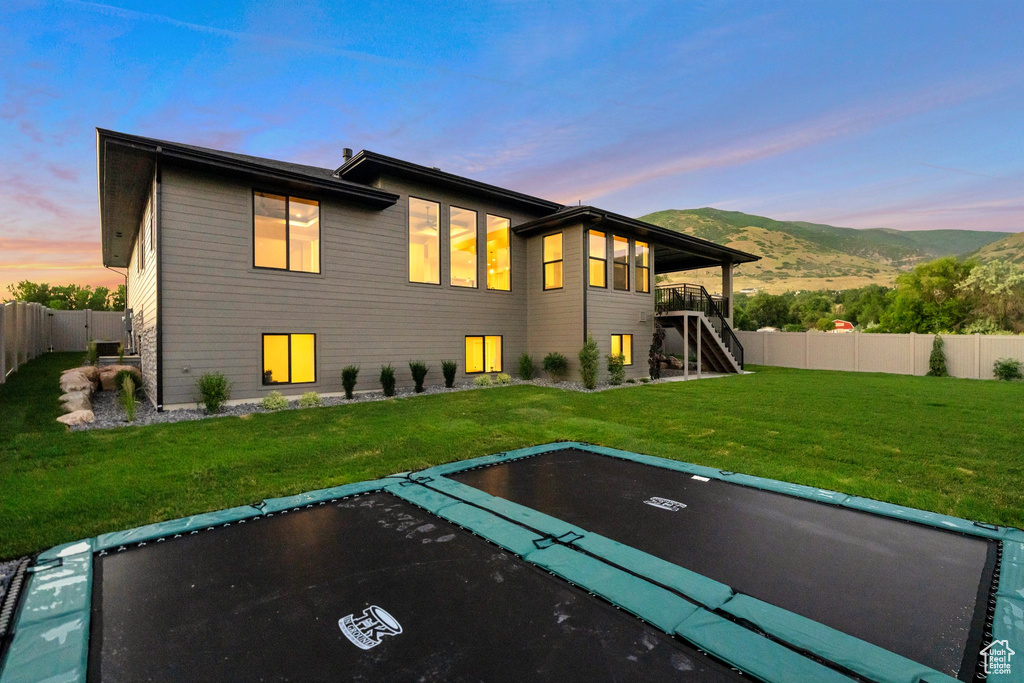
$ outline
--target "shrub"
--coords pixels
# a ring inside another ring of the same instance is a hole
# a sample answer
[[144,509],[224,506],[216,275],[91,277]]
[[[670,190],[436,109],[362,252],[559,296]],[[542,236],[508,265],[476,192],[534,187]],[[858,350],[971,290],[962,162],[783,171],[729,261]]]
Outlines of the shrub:
[[933,344],[929,360],[929,369],[926,376],[943,377],[948,376],[946,363],[946,359],[943,348],[944,342],[941,336],[936,334],[933,340]]
[[651,379],[660,379],[660,364],[663,354],[664,343],[666,336],[665,330],[660,324],[656,322],[651,345],[649,351],[649,374]]
[[528,381],[532,379],[535,373],[534,359],[527,353],[523,353],[519,359],[519,377],[523,380]]
[[118,359],[118,364],[122,364],[124,360],[124,353],[125,351],[123,342],[119,343],[117,351]]
[[1022,373],[1022,365],[1021,361],[1009,358],[1002,358],[995,361],[993,371],[997,379],[1006,381],[1017,380],[1024,378],[1024,373]]
[[90,341],[87,347],[87,364],[94,366],[98,364],[98,352],[96,342]]
[[[119,397],[119,401],[122,409],[128,422],[133,422],[136,416],[137,406],[136,389],[134,377],[129,373],[119,385],[121,389]],[[117,377],[120,378],[120,372]]]
[[288,404],[288,400],[278,391],[271,391],[261,400],[261,407],[266,410],[271,411],[277,411],[287,408]]
[[409,365],[415,385],[415,393],[422,393],[424,389],[424,381],[429,369],[427,365],[420,361],[410,362]]
[[352,399],[354,388],[356,385],[359,371],[359,367],[350,365],[342,369],[342,382],[346,399]]
[[569,371],[568,362],[564,355],[557,352],[551,352],[543,359],[543,368],[551,377],[557,381],[561,381],[567,378]]
[[630,378],[626,380],[625,380],[627,384],[633,384],[637,383],[637,380],[634,378]]
[[490,387],[493,383],[489,375],[482,375],[474,378],[474,385],[478,387]]
[[642,377],[638,380],[642,383],[647,383],[651,381],[650,378],[644,377]]
[[322,401],[320,395],[314,391],[310,391],[302,394],[298,402],[299,407],[304,408],[316,407],[321,405]]
[[504,385],[511,384],[513,378],[509,374],[505,373],[499,373],[496,377],[497,383]]
[[217,412],[230,398],[230,384],[222,373],[217,372],[203,374],[196,383],[200,396],[200,401],[205,407],[207,413],[212,414]]
[[116,373],[114,382],[115,386],[121,388],[124,384],[124,380],[131,377],[135,393],[137,397],[142,391],[142,387],[137,382],[135,374],[130,370],[121,370]]
[[590,334],[578,355],[580,363],[580,374],[582,383],[586,389],[595,389],[597,385],[599,353],[596,343]]
[[625,357],[623,354],[607,355],[607,366],[610,374],[609,383],[613,385],[621,385],[625,378]]
[[394,368],[389,364],[381,367],[380,380],[382,387],[384,396],[389,397],[394,396],[395,392],[395,375]]
[[442,371],[444,378],[446,388],[453,388],[455,377],[457,370],[457,363],[453,360],[444,360],[442,363]]

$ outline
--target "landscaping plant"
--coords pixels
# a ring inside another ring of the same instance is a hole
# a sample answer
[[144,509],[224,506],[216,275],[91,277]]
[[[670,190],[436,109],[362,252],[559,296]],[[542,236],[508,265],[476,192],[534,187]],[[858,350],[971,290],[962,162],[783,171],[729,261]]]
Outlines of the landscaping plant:
[[[123,382],[119,385],[121,390],[118,398],[126,419],[129,422],[133,422],[136,416],[137,407],[136,388],[135,381],[130,372],[123,378]],[[120,372],[118,376],[120,379]]]
[[271,391],[261,400],[261,407],[266,410],[271,411],[277,411],[287,408],[288,404],[288,400],[278,391]]
[[442,363],[442,371],[444,378],[446,388],[453,388],[455,377],[457,370],[457,363],[453,360],[444,360]]
[[482,375],[474,378],[474,385],[478,387],[489,387],[493,385],[491,378],[487,375]]
[[137,397],[141,392],[142,386],[138,384],[134,373],[130,370],[121,370],[116,373],[114,383],[116,387],[123,387],[126,378],[132,378],[134,389]]
[[649,352],[649,370],[650,378],[655,380],[660,378],[660,360],[663,354],[664,344],[666,336],[665,330],[659,323],[655,323],[655,328]]
[[1021,361],[1009,358],[1003,358],[995,361],[993,369],[993,373],[997,379],[1006,381],[1019,380],[1024,378],[1024,373],[1022,373],[1022,365]]
[[422,393],[424,390],[424,381],[429,369],[427,365],[421,361],[410,361],[409,365],[415,385],[414,389],[415,393]]
[[123,343],[119,343],[117,351],[118,353],[118,364],[122,364],[124,360],[124,353],[125,351]]
[[591,390],[595,389],[597,385],[599,353],[596,343],[591,335],[588,335],[587,340],[578,355],[580,363],[580,374],[582,383],[584,387]]
[[98,364],[98,352],[96,343],[93,341],[89,341],[87,348],[87,364],[94,366]]
[[320,395],[314,391],[310,391],[302,394],[298,402],[299,407],[304,408],[316,407],[321,405],[322,401]]
[[543,359],[543,368],[551,377],[557,381],[562,381],[567,378],[569,371],[568,362],[564,355],[557,352],[551,352]]
[[534,361],[531,355],[524,353],[519,357],[519,375],[522,380],[527,381],[531,380],[535,373]]
[[607,355],[607,366],[610,374],[609,383],[613,385],[621,385],[625,378],[625,357],[623,354]]
[[946,365],[946,357],[943,349],[944,345],[944,341],[940,335],[936,334],[933,340],[933,344],[929,360],[929,369],[926,376],[943,377],[947,377],[948,373]]
[[499,373],[495,378],[498,384],[505,385],[511,384],[513,378],[509,374],[505,373]]
[[353,397],[353,392],[356,385],[359,371],[359,367],[350,365],[342,369],[342,382],[345,393],[345,398],[351,400]]
[[230,398],[230,384],[225,376],[219,372],[203,374],[197,382],[197,387],[200,397],[200,401],[204,406],[208,414],[215,414]]
[[395,375],[394,368],[389,364],[381,367],[380,380],[382,387],[383,393],[385,397],[392,397],[395,393]]

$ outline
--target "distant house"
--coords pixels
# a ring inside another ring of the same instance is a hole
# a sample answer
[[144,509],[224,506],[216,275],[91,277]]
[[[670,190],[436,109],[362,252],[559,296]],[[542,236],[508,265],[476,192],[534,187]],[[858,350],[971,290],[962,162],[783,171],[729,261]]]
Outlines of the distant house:
[[833,320],[834,328],[831,332],[838,333],[843,333],[852,332],[854,329],[854,324],[848,321],[836,319]]
[[780,328],[769,326],[764,326],[766,327],[762,327],[757,330],[759,332],[779,332]]
[[750,295],[755,295],[760,291],[756,288],[744,288],[739,290],[739,294]]

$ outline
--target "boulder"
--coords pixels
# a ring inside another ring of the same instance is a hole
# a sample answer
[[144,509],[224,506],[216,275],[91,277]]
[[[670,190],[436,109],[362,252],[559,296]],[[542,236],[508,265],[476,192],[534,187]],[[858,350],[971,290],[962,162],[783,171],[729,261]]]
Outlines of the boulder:
[[83,410],[92,410],[90,399],[90,392],[79,391],[63,394],[60,398],[64,411],[68,413]]
[[65,393],[84,391],[91,392],[95,388],[93,383],[85,374],[75,371],[63,374],[60,379],[60,389]]
[[668,364],[670,369],[683,369],[683,361],[671,355],[668,359]]
[[140,371],[137,367],[128,365],[118,365],[114,365],[104,366],[99,369],[99,381],[104,391],[116,391],[120,389],[115,385],[117,373],[123,370],[131,371],[136,380],[136,385],[140,387],[142,380],[142,376]]
[[61,416],[56,419],[63,424],[70,426],[93,422],[95,418],[94,414],[92,410],[79,410]]

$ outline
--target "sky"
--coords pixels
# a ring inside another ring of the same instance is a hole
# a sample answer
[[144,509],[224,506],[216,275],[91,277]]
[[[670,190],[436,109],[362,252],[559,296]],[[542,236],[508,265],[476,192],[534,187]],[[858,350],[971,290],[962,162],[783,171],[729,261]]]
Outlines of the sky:
[[342,164],[342,148],[367,149],[566,203],[582,202],[633,216],[665,209],[711,206],[766,216],[858,227],[1024,231],[1024,2],[971,1],[627,2],[299,2],[27,2],[5,0],[0,6],[0,293],[17,280],[114,286],[123,279],[100,264],[95,127],[333,168]]

